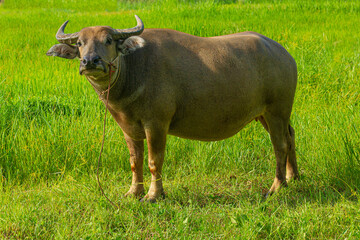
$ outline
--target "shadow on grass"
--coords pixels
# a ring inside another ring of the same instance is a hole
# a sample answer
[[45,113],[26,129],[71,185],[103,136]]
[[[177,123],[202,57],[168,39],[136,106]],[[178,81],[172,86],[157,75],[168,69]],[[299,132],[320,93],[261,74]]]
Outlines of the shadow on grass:
[[[314,203],[322,205],[332,205],[345,200],[350,201],[355,203],[359,201],[359,191],[354,187],[350,186],[345,183],[341,184],[334,179],[326,183],[318,179],[312,179],[303,174],[299,180],[291,181],[286,188],[282,188],[279,192],[265,199],[265,195],[271,185],[267,178],[261,177],[258,179],[247,180],[243,178],[234,176],[219,178],[204,179],[196,182],[193,180],[181,183],[174,188],[167,186],[171,193],[167,195],[170,201],[174,201],[183,206],[195,205],[201,208],[205,208],[211,205],[225,205],[233,207],[238,207],[245,202],[254,206],[260,206],[269,204],[284,205],[290,208],[295,208],[301,205]],[[169,184],[174,186],[174,183]]]

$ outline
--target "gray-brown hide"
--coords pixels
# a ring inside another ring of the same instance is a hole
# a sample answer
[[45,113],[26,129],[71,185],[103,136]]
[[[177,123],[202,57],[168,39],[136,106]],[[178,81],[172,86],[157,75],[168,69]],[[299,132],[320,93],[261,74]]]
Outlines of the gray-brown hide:
[[[60,28],[57,37],[62,44],[55,45],[48,51],[48,55],[70,58],[80,57],[80,73],[85,75],[101,99],[105,102],[103,91],[107,88],[109,73],[108,62],[113,61],[117,68],[112,77],[108,108],[114,118],[123,131],[130,153],[130,162],[133,175],[132,185],[126,195],[140,196],[144,193],[143,178],[144,138],[148,144],[148,165],[152,176],[150,188],[144,199],[154,201],[164,194],[162,182],[162,171],[167,133],[184,138],[211,141],[224,139],[232,136],[253,120],[259,120],[270,135],[275,152],[277,164],[275,180],[268,193],[275,192],[291,178],[298,178],[298,173],[295,152],[295,133],[289,122],[297,81],[297,69],[295,61],[283,47],[273,40],[254,32],[247,32],[208,38],[199,37],[168,29],[143,29],[142,21],[138,18],[138,27],[124,31],[129,34],[118,36],[121,31],[107,27],[91,27],[82,29],[78,34],[63,34],[64,26]],[[76,46],[69,44],[77,42]]]

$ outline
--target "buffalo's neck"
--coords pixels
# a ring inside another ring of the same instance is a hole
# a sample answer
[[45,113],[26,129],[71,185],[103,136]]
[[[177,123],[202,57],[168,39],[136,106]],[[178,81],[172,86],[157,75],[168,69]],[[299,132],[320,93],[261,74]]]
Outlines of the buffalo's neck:
[[[108,74],[107,76],[99,78],[100,77],[86,76],[86,77],[89,82],[92,86],[97,94],[98,94],[99,98],[103,98],[104,93],[107,91],[109,83],[110,77]],[[114,83],[114,80],[113,81]]]
[[[109,105],[114,109],[120,110],[121,108],[125,107],[135,100],[143,93],[144,87],[144,79],[146,70],[146,64],[143,55],[142,51],[138,51],[128,55],[124,55],[120,56],[120,63],[119,68],[118,79],[115,80],[116,82],[111,88],[109,92]],[[102,79],[102,82],[106,82],[107,84],[102,87],[106,93],[101,95],[101,89],[94,89],[99,95],[99,97],[105,104],[107,91],[106,90],[108,86],[108,79]]]
[[120,101],[127,98],[131,97],[135,93],[137,92],[140,87],[144,84],[144,77],[143,73],[144,73],[145,62],[143,57],[141,53],[135,52],[128,55],[123,56],[121,60],[122,66],[120,77],[121,82],[123,83],[121,87],[121,94],[118,95]]

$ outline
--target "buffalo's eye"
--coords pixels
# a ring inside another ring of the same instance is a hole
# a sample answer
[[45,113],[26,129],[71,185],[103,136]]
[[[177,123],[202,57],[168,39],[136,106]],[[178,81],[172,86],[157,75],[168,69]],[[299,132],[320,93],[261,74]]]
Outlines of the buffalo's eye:
[[75,44],[79,47],[83,46],[81,45],[83,44],[79,41]]
[[111,45],[112,43],[112,38],[107,38],[106,41],[106,45]]

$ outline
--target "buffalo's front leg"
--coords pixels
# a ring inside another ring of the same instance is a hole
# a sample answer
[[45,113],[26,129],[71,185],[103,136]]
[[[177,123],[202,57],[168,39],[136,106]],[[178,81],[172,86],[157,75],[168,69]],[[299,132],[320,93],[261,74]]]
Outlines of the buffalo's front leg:
[[142,196],[144,193],[143,172],[144,150],[144,140],[136,141],[132,139],[124,133],[124,135],[130,154],[130,159],[131,169],[133,174],[132,179],[132,184],[129,191],[124,195],[127,196],[134,196],[138,198]]
[[154,202],[159,198],[165,196],[162,183],[162,168],[164,160],[165,147],[166,143],[166,130],[161,126],[153,126],[145,130],[148,147],[148,161],[149,169],[151,173],[151,184],[149,190],[147,194],[143,200],[147,201]]

